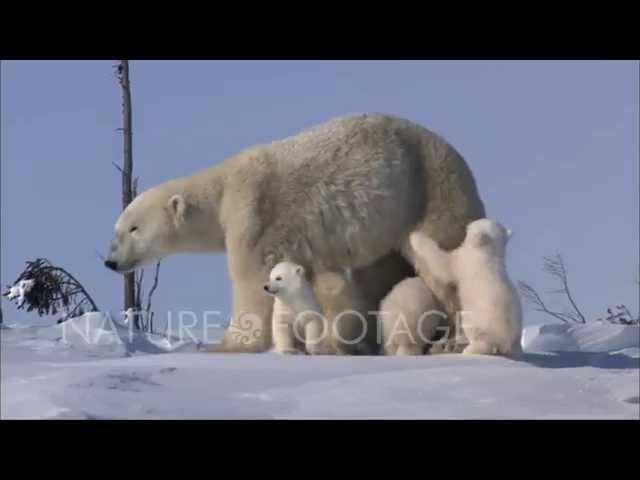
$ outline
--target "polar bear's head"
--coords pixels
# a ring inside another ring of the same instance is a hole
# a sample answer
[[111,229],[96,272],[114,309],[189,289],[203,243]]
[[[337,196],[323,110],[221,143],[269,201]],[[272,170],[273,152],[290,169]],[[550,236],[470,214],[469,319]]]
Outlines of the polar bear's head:
[[477,248],[489,249],[499,254],[503,255],[507,244],[512,234],[511,230],[506,229],[502,224],[494,220],[484,218],[472,222],[467,225],[467,231],[463,246]]
[[215,222],[203,216],[201,209],[172,184],[155,187],[142,193],[131,202],[121,214],[115,225],[115,237],[111,244],[109,255],[104,263],[106,267],[123,274],[134,270],[161,258],[178,253],[211,251],[211,236],[206,226]]
[[305,270],[301,265],[286,261],[281,262],[274,266],[270,273],[268,282],[264,286],[264,290],[269,294],[280,298],[287,303],[294,301],[301,295],[301,293],[308,285],[305,275]]

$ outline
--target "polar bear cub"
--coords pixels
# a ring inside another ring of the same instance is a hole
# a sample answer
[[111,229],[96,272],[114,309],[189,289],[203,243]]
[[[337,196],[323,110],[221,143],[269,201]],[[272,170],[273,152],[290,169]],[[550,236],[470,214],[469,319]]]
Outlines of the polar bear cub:
[[412,277],[399,282],[382,301],[378,313],[382,330],[383,351],[385,355],[423,355],[428,350],[436,335],[438,327],[442,325],[447,317],[440,302],[420,277]]
[[330,342],[329,326],[312,287],[305,277],[305,272],[303,266],[290,262],[280,262],[271,270],[268,283],[264,286],[264,290],[275,297],[272,318],[272,331],[275,350],[280,353],[294,354],[307,352],[311,354],[332,354],[336,353]]
[[519,296],[507,274],[505,262],[506,248],[511,232],[499,223],[489,219],[480,219],[468,224],[465,238],[462,244],[455,250],[448,252],[441,250],[435,241],[420,232],[411,233],[409,240],[412,248],[428,266],[430,273],[442,284],[454,284],[457,288],[462,310],[462,327],[469,342],[468,346],[463,350],[463,354],[500,354],[514,357],[521,354],[522,310]]

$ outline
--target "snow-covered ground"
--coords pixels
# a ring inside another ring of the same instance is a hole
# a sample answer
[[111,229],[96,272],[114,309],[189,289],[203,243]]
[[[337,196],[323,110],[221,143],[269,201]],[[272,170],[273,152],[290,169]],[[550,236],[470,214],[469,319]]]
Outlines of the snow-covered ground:
[[126,338],[126,330],[105,322],[99,314],[89,314],[61,325],[1,329],[1,418],[134,419],[249,419],[272,418],[303,419],[415,419],[536,419],[615,418],[640,419],[640,328],[596,323],[585,325],[548,325],[529,327],[522,336],[526,354],[520,362],[496,357],[450,354],[416,357],[371,357],[283,356],[276,354],[212,354],[196,352],[194,344],[147,336]]

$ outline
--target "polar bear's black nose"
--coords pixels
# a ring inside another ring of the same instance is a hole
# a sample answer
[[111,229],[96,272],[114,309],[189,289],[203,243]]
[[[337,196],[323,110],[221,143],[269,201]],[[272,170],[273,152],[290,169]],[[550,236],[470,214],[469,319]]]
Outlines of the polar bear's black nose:
[[270,292],[269,287],[269,286],[265,284],[264,286],[264,290],[267,292]]
[[105,266],[110,269],[115,271],[116,269],[117,271],[117,263],[114,261],[110,260],[106,260],[104,263]]

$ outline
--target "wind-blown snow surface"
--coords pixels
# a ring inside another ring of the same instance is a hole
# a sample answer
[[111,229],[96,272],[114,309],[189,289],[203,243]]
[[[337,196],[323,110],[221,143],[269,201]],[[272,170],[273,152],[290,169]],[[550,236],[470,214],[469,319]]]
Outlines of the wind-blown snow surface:
[[366,419],[495,419],[640,418],[640,335],[638,327],[597,324],[582,326],[549,325],[527,328],[522,340],[527,354],[519,361],[496,357],[450,354],[416,357],[370,357],[282,356],[275,353],[253,354],[213,354],[197,352],[193,343],[169,341],[158,336],[135,336],[129,339],[118,325],[105,323],[101,314],[88,314],[61,325],[2,329],[1,334],[1,417],[26,419],[51,418],[86,419],[247,419],[263,418]]

